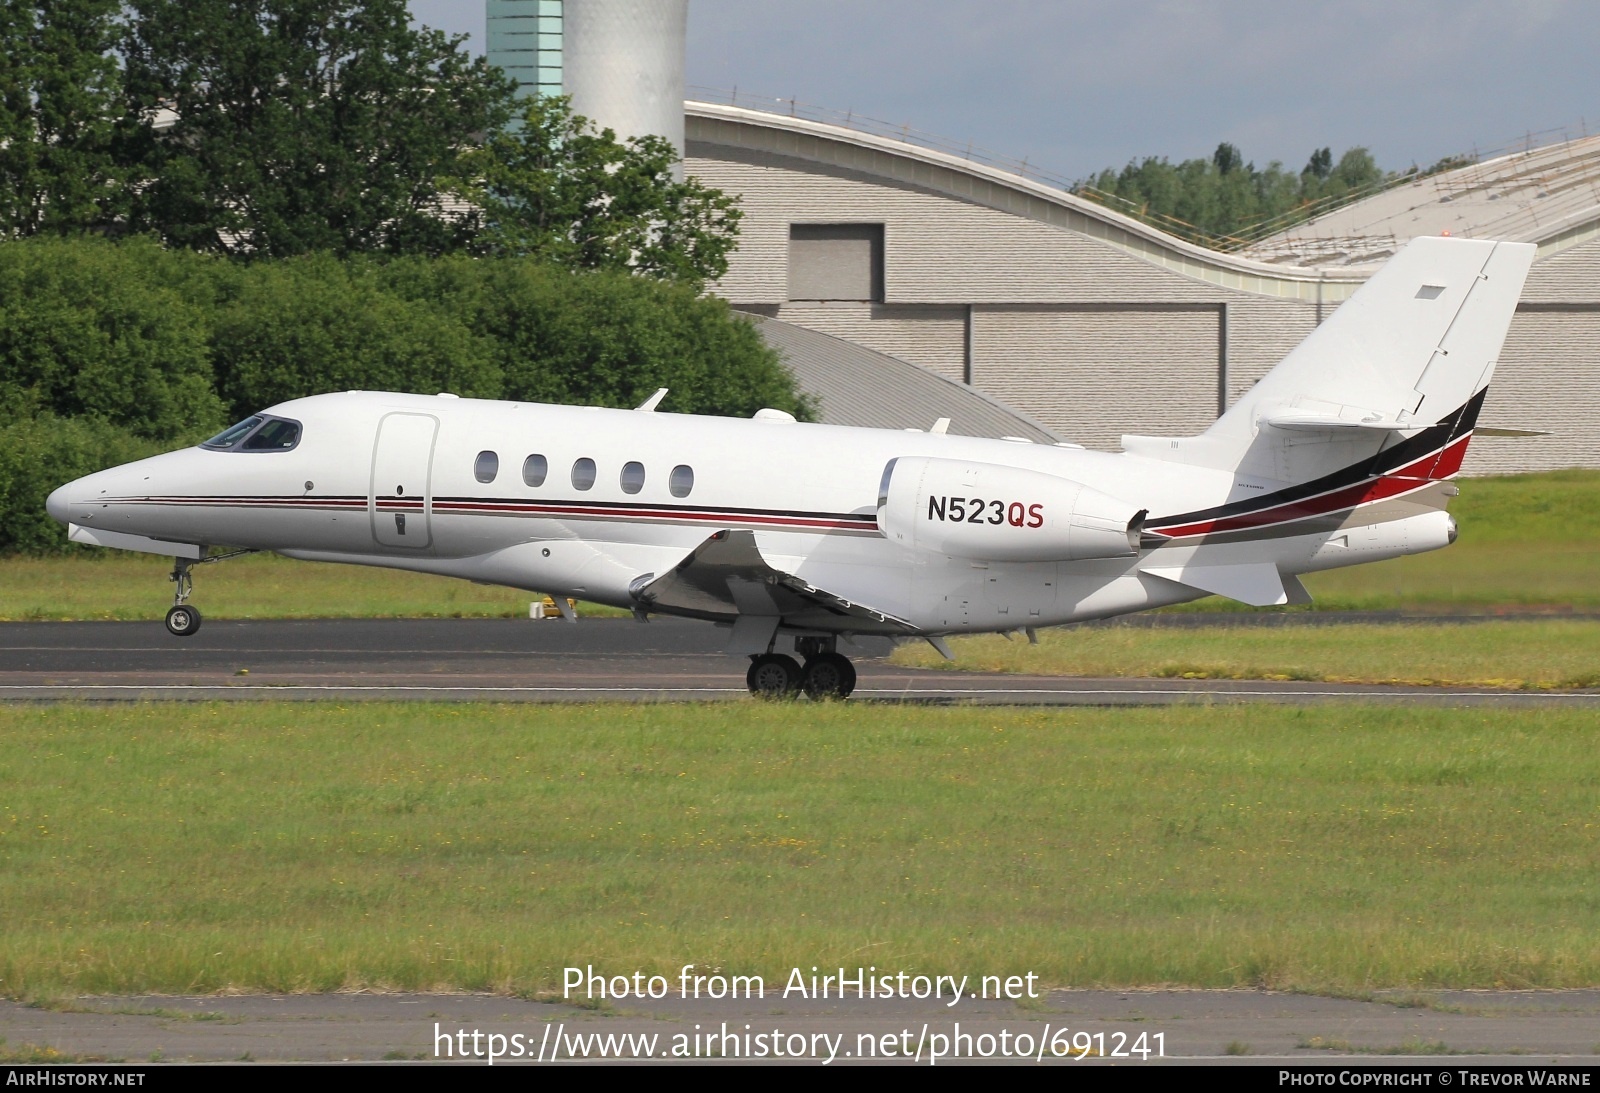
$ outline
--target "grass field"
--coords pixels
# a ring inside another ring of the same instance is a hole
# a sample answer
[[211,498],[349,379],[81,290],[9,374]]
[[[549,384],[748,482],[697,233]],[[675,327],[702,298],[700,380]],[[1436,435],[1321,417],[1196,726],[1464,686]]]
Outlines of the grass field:
[[1345,990],[1387,987],[1573,986],[1600,983],[1599,765],[1594,716],[1568,710],[1300,709],[1022,710],[805,704],[689,706],[284,705],[0,706],[0,992],[19,998],[81,992],[446,988],[538,993],[555,989],[565,964],[673,975],[682,963],[780,979],[790,967],[846,965],[958,974],[1038,973],[1047,985],[1175,984]]
[[[193,600],[208,618],[445,618],[527,617],[532,593],[437,576],[370,567],[296,561],[274,555],[249,555],[196,569]],[[0,557],[0,621],[89,620],[149,620],[162,618],[171,604],[171,560],[150,555],[98,551],[59,557]],[[625,613],[601,605],[579,604],[580,615],[621,615]]]
[[[1457,543],[1441,551],[1308,575],[1304,580],[1321,610],[1406,610],[1436,612],[1518,610],[1551,611],[1600,611],[1600,471],[1568,470],[1549,473],[1459,480],[1460,495],[1449,507],[1461,530]],[[1183,607],[1188,610],[1253,609],[1215,598],[1208,598]]]
[[[1444,551],[1308,576],[1318,609],[1571,612],[1600,610],[1600,471],[1563,471],[1545,474],[1464,480],[1452,510],[1461,525],[1461,540]],[[250,556],[197,570],[195,602],[208,617],[507,617],[527,614],[529,594],[451,579],[361,567],[296,562],[269,556]],[[86,551],[65,558],[0,558],[0,619],[158,619],[170,605],[169,560],[115,551]],[[1177,610],[1254,610],[1212,596]],[[585,613],[608,613],[609,609],[591,607]]]
[[923,643],[905,644],[894,651],[892,661],[907,666],[1065,676],[1300,680],[1527,689],[1600,688],[1600,621],[1504,619],[1469,624],[1352,624],[1339,626],[1150,628],[1130,627],[1041,630],[1038,645],[991,635],[951,639],[957,661],[949,662]]

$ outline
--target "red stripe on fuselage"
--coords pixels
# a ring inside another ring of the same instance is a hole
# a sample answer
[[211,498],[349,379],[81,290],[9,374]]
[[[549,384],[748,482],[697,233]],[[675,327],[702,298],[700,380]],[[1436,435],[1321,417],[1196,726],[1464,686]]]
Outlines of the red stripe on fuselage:
[[[435,515],[472,515],[624,521],[727,526],[750,526],[809,531],[851,531],[869,535],[878,532],[875,516],[746,513],[711,510],[633,508],[532,502],[487,502],[444,500],[431,503]],[[233,507],[251,509],[305,509],[364,510],[370,503],[364,498],[234,497],[165,497],[106,499],[105,504],[145,504],[186,507]],[[420,513],[424,507],[423,499],[378,498],[375,504],[379,513]]]
[[1433,452],[1389,474],[1319,495],[1245,514],[1169,528],[1151,524],[1150,529],[1170,538],[1175,538],[1257,528],[1326,515],[1406,493],[1448,477],[1459,470],[1470,438],[1470,433],[1452,442],[1440,451]]

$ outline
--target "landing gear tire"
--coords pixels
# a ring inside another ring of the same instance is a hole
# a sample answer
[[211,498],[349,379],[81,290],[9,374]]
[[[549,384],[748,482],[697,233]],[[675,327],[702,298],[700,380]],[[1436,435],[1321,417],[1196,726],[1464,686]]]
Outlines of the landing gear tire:
[[802,674],[800,667],[793,658],[783,654],[769,653],[753,657],[747,673],[747,684],[752,695],[767,699],[780,699],[794,696],[800,690]]
[[172,607],[166,614],[165,624],[170,633],[179,637],[190,637],[199,630],[202,622],[201,612],[192,606],[184,604]]
[[849,659],[837,653],[823,653],[807,660],[804,668],[802,688],[811,699],[846,698],[853,692],[857,681],[856,672]]

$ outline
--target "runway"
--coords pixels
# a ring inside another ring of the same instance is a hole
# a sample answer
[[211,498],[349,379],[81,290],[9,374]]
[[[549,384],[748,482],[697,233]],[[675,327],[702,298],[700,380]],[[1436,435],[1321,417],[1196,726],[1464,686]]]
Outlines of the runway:
[[[514,701],[518,702],[746,700],[745,659],[724,654],[725,631],[709,624],[677,620],[584,619],[573,625],[559,620],[211,620],[191,639],[173,638],[158,622],[0,623],[0,700],[155,701],[210,700],[293,700]],[[860,680],[854,698],[867,701],[1060,706],[1156,706],[1191,703],[1362,703],[1485,706],[1563,705],[1600,706],[1600,691],[1529,692],[1268,681],[1064,678],[902,668],[885,662],[881,642],[856,659]]]
[[[718,1002],[677,997],[616,1003],[603,1012],[552,1002],[488,995],[343,994],[77,998],[38,1006],[0,1000],[0,1034],[9,1043],[47,1047],[79,1059],[180,1062],[401,1060],[488,1063],[486,1042],[471,1033],[500,1034],[500,1062],[713,1061],[929,1064],[944,1039],[943,1063],[956,1057],[991,1062],[1137,1066],[1179,1064],[1362,1066],[1595,1066],[1600,991],[1376,991],[1359,999],[1251,990],[1047,990],[1025,1008],[1013,1002],[836,998],[826,1001],[785,998],[772,982],[761,999]],[[711,1050],[674,1056],[674,1045],[692,1042],[695,1032],[712,1033]],[[789,1047],[781,1059],[770,1054],[776,1032]],[[1022,1036],[1028,1046],[1002,1054],[998,1046]],[[593,1038],[612,1033],[611,1051]]]

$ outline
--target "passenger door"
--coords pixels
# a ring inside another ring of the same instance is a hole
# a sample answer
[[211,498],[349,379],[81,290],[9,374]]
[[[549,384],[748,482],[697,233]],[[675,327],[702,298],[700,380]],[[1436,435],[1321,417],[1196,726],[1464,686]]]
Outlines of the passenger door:
[[373,457],[369,501],[374,540],[382,547],[424,549],[431,545],[431,462],[438,425],[437,419],[430,415],[396,412],[384,416],[380,422]]

